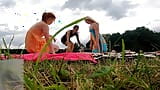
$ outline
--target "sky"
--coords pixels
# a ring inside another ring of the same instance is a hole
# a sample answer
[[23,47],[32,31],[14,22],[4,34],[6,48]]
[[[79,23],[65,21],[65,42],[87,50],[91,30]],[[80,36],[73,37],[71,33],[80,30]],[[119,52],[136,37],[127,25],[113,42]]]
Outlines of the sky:
[[[8,45],[11,40],[12,42],[11,48],[24,48],[24,41],[26,33],[31,26],[37,22],[41,21],[41,17],[43,12],[48,12],[46,11],[52,12],[56,15],[56,19],[54,23],[49,26],[50,30],[50,34],[52,35],[65,25],[75,20],[85,16],[89,16],[96,20],[99,23],[100,27],[100,33],[103,34],[110,34],[120,32],[118,33],[123,33],[127,30],[133,30],[137,27],[145,26],[146,27],[154,31],[159,32],[160,32],[160,1],[158,0],[0,0],[0,46],[4,48],[4,43],[2,40],[3,37]],[[79,31],[80,41],[84,44],[86,44],[89,39],[89,32],[88,28],[90,26],[83,21],[77,24],[80,26]],[[69,27],[56,36],[56,40],[58,41],[54,42],[60,46],[60,48],[65,48],[65,46],[60,42],[60,38],[64,35],[66,31],[71,29],[74,27]],[[72,38],[73,42],[76,42],[76,38],[74,37]],[[12,40],[13,36],[14,36],[13,42]]]

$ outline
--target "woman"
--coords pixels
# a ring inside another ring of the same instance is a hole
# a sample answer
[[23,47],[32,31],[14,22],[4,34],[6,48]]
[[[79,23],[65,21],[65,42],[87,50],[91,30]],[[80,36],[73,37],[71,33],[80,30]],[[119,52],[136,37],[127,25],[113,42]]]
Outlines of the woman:
[[65,45],[67,46],[66,52],[73,52],[74,47],[74,43],[70,40],[71,37],[76,36],[77,40],[80,46],[81,44],[79,38],[78,32],[79,28],[79,26],[77,25],[75,25],[72,30],[67,31],[63,37],[61,38],[61,42]]
[[[52,24],[55,20],[56,18],[54,14],[50,12],[44,12],[42,16],[42,21],[38,22],[31,27],[28,31],[26,35],[25,42],[25,46],[26,50],[30,53],[35,53],[40,52],[43,47],[49,39],[50,39],[51,35],[49,35],[49,27],[48,25]],[[54,53],[60,48],[57,45],[50,43],[49,44],[49,45],[45,51],[46,52],[50,53]]]
[[90,24],[89,30],[90,34],[90,49],[91,49],[93,53],[107,52],[107,46],[106,45],[108,44],[106,44],[104,39],[103,36],[100,35],[99,30],[99,25],[95,20],[90,17],[87,16],[85,19],[85,22],[88,24]]
[[91,49],[93,53],[97,53],[100,52],[99,38],[99,24],[94,20],[90,17],[86,17],[85,20],[86,23],[89,24],[90,24],[89,30],[90,34],[90,49]]

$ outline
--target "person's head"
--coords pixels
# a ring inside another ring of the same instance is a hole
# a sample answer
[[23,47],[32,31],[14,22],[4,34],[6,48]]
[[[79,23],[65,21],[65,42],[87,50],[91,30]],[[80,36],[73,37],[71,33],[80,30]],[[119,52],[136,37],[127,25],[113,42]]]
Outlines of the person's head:
[[50,12],[44,12],[42,16],[42,21],[43,21],[47,24],[49,25],[52,24],[53,20],[54,22],[56,18],[54,14]]
[[90,17],[88,15],[85,19],[85,21],[87,24],[96,23],[96,21]]
[[78,31],[79,27],[80,26],[76,25],[73,27],[73,30]]

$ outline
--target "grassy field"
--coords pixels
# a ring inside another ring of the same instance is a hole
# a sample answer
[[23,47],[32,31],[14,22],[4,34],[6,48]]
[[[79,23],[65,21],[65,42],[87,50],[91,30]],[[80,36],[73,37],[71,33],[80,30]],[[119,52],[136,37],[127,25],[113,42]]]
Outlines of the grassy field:
[[160,60],[158,57],[154,59],[146,59],[146,58],[142,56],[138,56],[137,59],[129,61],[124,63],[120,60],[113,59],[113,60],[108,59],[98,60],[98,64],[94,64],[90,62],[87,61],[69,62],[61,60],[59,61],[46,61],[48,60],[39,63],[38,65],[34,62],[25,62],[24,67],[25,72],[24,74],[25,88],[28,90],[28,89],[35,90],[45,90],[69,90],[113,90],[118,89],[116,90],[122,89],[131,90],[129,89],[136,90],[134,89],[143,90],[145,89],[150,90],[156,90],[160,89]]
[[[122,60],[112,59],[113,60],[109,59],[98,60],[98,64],[94,64],[92,63],[87,61],[83,61],[69,62],[61,60],[57,61],[51,60],[50,61],[46,60],[42,62],[38,62],[40,58],[47,46],[57,34],[58,34],[66,28],[71,26],[85,19],[85,17],[84,17],[70,23],[63,27],[55,33],[52,37],[43,48],[38,59],[37,58],[37,62],[24,62],[24,86],[26,90],[120,90],[147,90],[159,90],[160,88],[160,59],[159,57],[152,59],[147,59],[139,54],[136,59],[132,60],[126,61],[124,57],[125,55],[125,46],[123,38],[122,40]],[[9,50],[12,42],[14,38],[14,34],[10,41],[8,47],[5,38],[2,38],[3,42],[4,45],[7,50],[4,54],[10,58],[10,54]],[[2,53],[1,51],[0,49],[0,53]]]

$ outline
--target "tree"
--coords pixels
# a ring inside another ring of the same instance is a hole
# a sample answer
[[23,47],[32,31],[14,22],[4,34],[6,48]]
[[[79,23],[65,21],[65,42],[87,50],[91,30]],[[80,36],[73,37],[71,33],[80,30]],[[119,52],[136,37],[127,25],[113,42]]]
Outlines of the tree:
[[139,52],[139,50],[148,51],[155,51],[160,50],[160,33],[151,31],[151,30],[143,26],[141,27],[137,27],[136,29],[132,30],[128,30],[124,33],[122,34],[118,33],[114,33],[111,35],[109,37],[107,41],[111,41],[111,45],[112,49],[113,49],[119,52],[120,50],[121,52],[121,39],[124,39],[125,44],[125,48],[129,50],[133,50],[134,51]]

